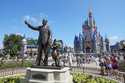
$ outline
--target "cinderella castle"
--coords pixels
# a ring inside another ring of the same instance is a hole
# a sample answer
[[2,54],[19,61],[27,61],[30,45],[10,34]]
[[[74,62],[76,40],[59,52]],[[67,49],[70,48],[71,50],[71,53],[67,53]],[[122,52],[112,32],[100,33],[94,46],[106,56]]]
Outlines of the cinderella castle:
[[95,20],[92,13],[92,10],[89,10],[87,19],[85,20],[82,26],[82,33],[80,33],[77,35],[75,35],[74,40],[74,51],[77,53],[81,52],[86,53],[103,53],[108,52],[110,51],[109,40],[106,36],[105,40],[101,35],[100,32],[97,31],[97,28]]

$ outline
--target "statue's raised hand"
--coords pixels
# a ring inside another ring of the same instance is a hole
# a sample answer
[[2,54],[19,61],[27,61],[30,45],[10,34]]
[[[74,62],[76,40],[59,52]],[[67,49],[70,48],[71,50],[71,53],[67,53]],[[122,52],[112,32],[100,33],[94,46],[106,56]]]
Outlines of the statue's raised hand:
[[24,22],[27,26],[33,30],[39,31],[39,27],[35,27],[33,26],[25,20]]
[[24,23],[27,25],[29,25],[29,24],[25,19]]

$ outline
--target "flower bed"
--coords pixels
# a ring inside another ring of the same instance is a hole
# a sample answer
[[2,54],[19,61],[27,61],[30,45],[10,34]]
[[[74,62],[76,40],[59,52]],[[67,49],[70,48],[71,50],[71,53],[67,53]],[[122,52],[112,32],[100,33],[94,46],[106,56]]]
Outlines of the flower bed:
[[0,78],[0,83],[20,83],[21,78],[25,76],[23,75],[16,75],[18,76],[13,76]]
[[86,74],[82,73],[74,73],[73,76],[73,83],[118,83],[116,81],[107,79],[103,77],[94,77],[91,75]]

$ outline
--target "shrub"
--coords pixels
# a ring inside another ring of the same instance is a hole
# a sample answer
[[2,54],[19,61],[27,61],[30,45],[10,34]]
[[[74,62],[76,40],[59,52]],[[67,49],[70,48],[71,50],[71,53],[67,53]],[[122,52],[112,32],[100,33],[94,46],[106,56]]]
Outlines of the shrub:
[[23,63],[19,61],[19,62],[12,61],[14,62],[5,63],[0,65],[0,69],[10,68],[23,67],[31,67],[32,66],[32,62],[30,61],[24,61]]
[[107,79],[102,77],[94,77],[91,75],[86,74],[82,73],[74,73],[73,76],[73,83],[118,83],[116,81]]
[[0,83],[20,83],[20,78],[24,76],[22,75],[18,76],[16,76],[6,77],[0,78]]

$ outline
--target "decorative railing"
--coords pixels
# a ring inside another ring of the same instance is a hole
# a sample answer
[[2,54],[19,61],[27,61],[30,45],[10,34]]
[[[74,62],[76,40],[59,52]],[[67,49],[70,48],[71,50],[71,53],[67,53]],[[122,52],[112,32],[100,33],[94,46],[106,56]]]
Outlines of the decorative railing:
[[26,69],[24,68],[11,68],[7,69],[1,69],[0,72],[0,77],[10,76],[11,75],[20,74],[24,73],[25,74],[26,73]]

